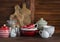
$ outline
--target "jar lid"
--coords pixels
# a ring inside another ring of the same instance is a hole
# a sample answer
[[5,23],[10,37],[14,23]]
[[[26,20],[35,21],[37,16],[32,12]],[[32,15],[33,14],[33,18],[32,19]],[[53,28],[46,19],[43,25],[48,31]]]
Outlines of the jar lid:
[[37,22],[40,24],[47,24],[47,21],[42,18]]

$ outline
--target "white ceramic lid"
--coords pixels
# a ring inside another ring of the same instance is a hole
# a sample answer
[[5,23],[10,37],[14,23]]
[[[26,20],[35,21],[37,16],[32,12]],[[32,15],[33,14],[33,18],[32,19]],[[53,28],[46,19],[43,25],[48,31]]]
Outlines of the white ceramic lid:
[[47,24],[47,20],[46,22],[42,17],[38,22],[38,24]]

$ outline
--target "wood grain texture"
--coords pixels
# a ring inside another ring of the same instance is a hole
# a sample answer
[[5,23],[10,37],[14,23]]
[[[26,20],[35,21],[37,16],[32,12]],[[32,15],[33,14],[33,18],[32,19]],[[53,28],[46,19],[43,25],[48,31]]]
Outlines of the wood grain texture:
[[17,4],[21,5],[19,4],[21,4],[21,0],[0,0],[0,26],[6,23],[6,20],[8,20],[10,15],[13,13],[14,13],[14,6]]
[[40,35],[39,35],[32,37],[23,36],[14,38],[0,38],[0,41],[3,42],[60,42],[60,33],[55,33],[52,37],[45,39],[41,38]]
[[36,23],[39,19],[43,17],[48,23],[48,25],[52,25],[56,27],[56,31],[59,30],[60,30],[60,0],[35,0],[35,18],[34,22]]
[[[27,7],[29,8],[30,7],[32,11],[32,13],[33,15],[32,15],[33,20],[32,20],[35,24],[42,16],[45,20],[48,21],[48,25],[52,25],[56,27],[56,30],[60,30],[60,0],[34,0],[33,3],[32,0],[29,0],[29,1],[26,0],[27,4],[28,5]],[[6,23],[6,20],[8,20],[10,15],[11,15],[12,13],[14,13],[14,7],[16,4],[19,4],[22,7],[22,4],[21,3],[23,3],[22,0],[0,0],[0,26],[3,25],[4,23]],[[30,1],[31,4],[29,4],[29,1]],[[29,5],[31,5],[31,6],[29,6]],[[29,6],[29,7],[28,6]],[[33,7],[32,7],[33,6]],[[32,7],[32,8],[31,7]]]
[[[22,9],[22,5],[25,1],[27,5],[27,8],[32,10],[31,12],[32,16],[31,14],[32,22],[33,22],[34,17],[33,19],[34,8],[33,10],[34,7],[34,2],[33,4],[34,0],[0,0],[0,24],[1,22],[0,26],[4,24],[5,22],[6,24],[6,20],[8,20],[10,15],[14,13],[15,9],[14,11],[14,6],[17,4],[19,4]],[[31,7],[32,7],[32,8],[31,9]]]

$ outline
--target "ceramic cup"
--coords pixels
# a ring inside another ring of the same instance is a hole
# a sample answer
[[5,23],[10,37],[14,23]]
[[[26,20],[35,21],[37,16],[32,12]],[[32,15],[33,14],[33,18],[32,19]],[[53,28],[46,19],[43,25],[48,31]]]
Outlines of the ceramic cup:
[[49,33],[49,37],[53,37],[51,36],[54,34],[55,28],[54,26],[43,26],[43,30],[47,31]]

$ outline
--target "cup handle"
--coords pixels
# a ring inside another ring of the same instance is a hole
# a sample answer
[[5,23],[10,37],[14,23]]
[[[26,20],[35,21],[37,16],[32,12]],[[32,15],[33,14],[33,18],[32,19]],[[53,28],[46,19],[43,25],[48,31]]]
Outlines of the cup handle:
[[39,35],[41,35],[43,30],[39,30]]
[[38,25],[36,23],[35,26],[36,27],[38,28]]

